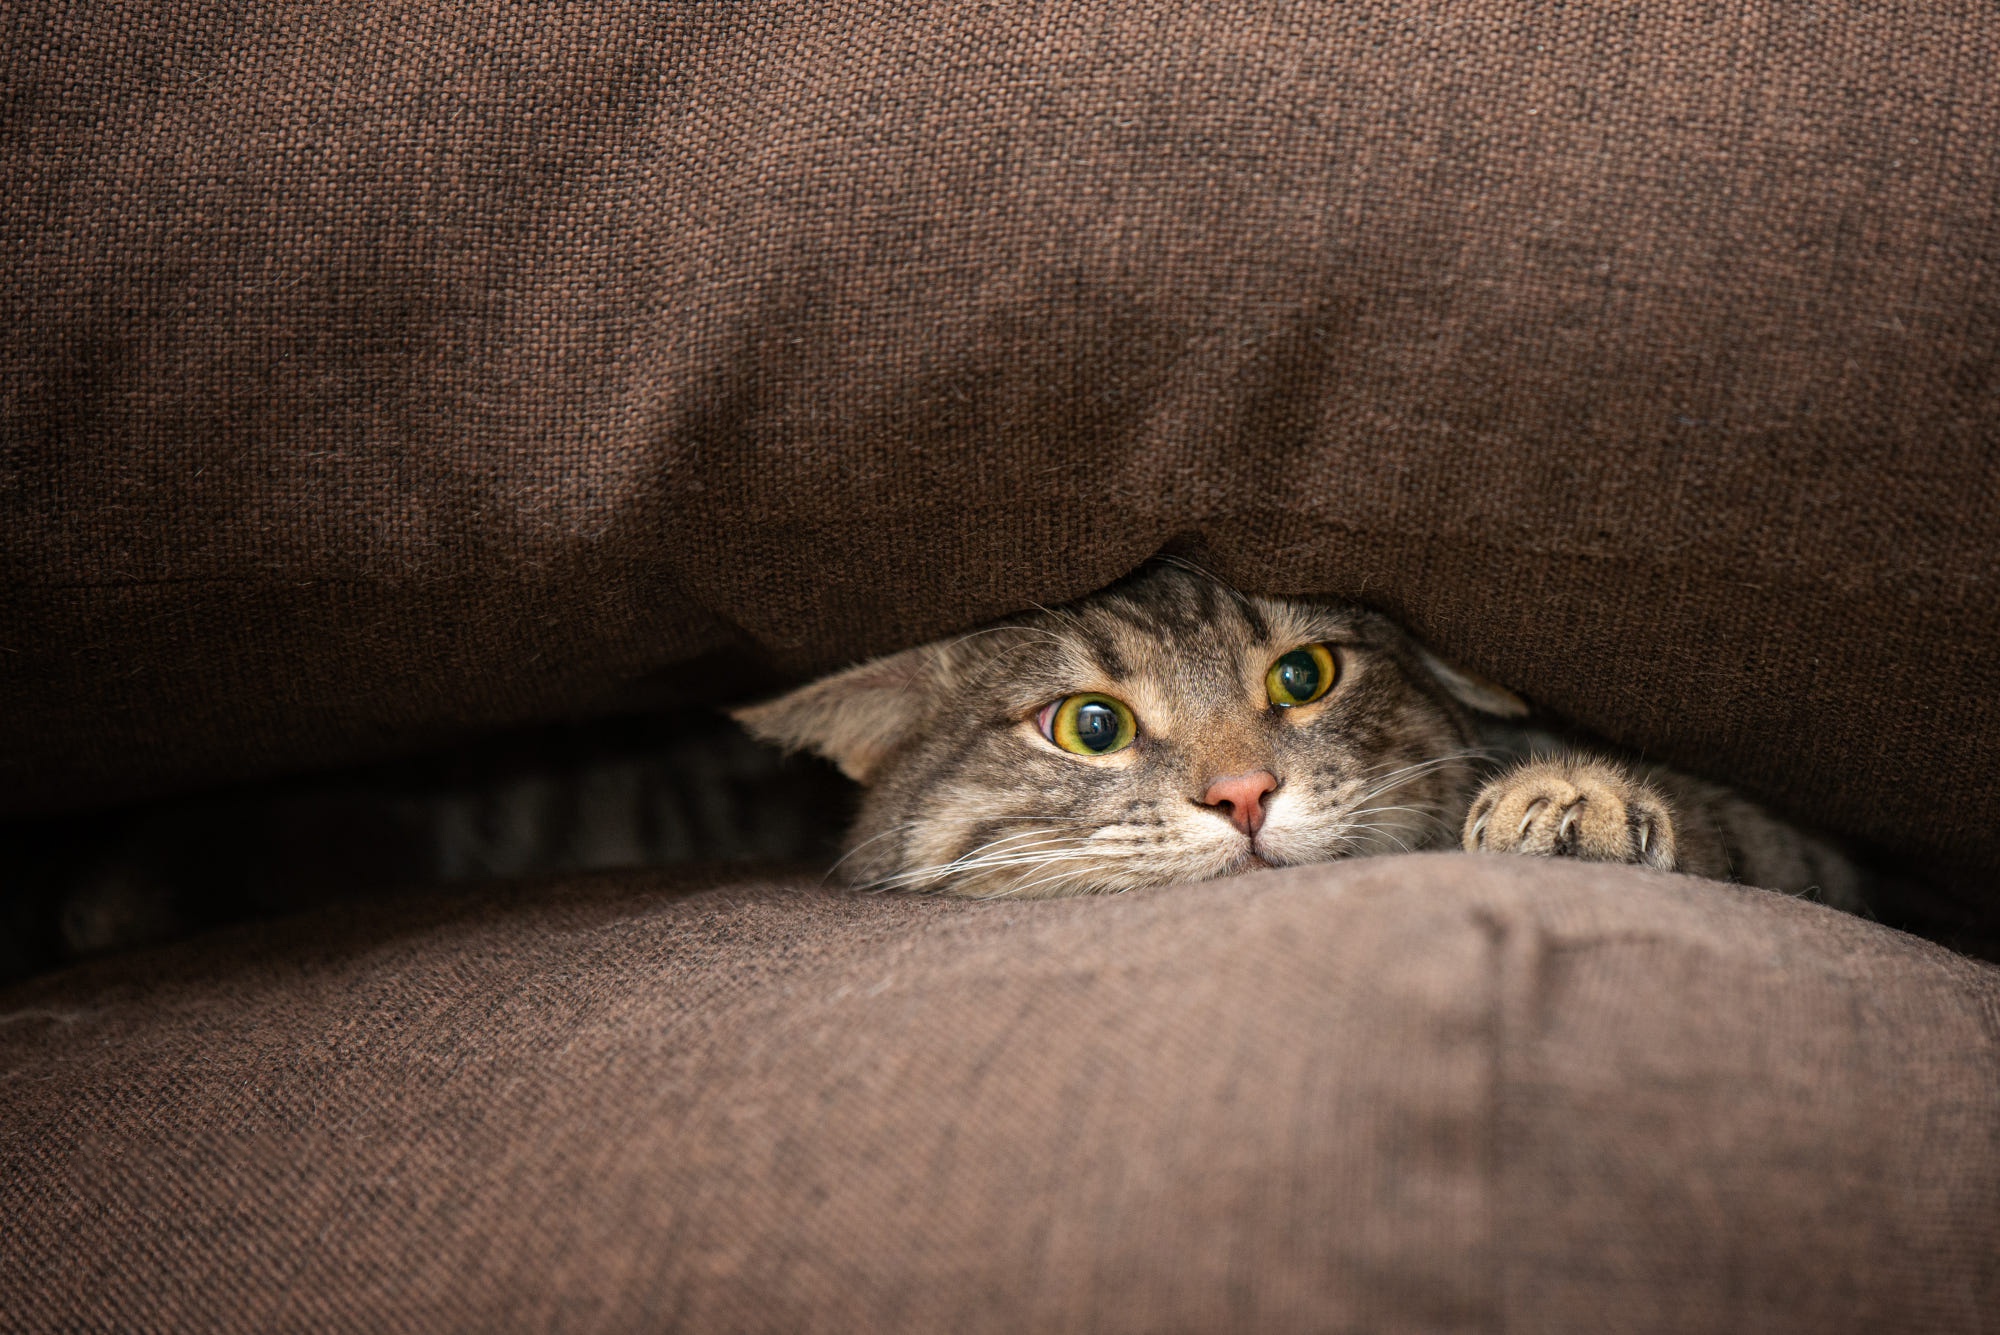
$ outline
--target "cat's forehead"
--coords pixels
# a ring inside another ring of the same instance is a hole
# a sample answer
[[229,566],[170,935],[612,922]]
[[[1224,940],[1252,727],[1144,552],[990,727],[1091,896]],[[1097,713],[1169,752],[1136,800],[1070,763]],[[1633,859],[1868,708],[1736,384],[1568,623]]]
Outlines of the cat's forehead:
[[1181,701],[1232,702],[1243,692],[1247,673],[1260,677],[1269,659],[1307,643],[1355,637],[1366,615],[1340,606],[1243,595],[1214,581],[1176,570],[1154,573],[1088,601],[1038,618],[1031,656],[1036,662],[1036,687],[1057,690],[1099,689],[1153,694]]
[[1150,580],[1101,599],[1085,609],[1082,625],[1141,666],[1165,657],[1176,662],[1208,662],[1216,668],[1234,664],[1245,650],[1295,645],[1302,635],[1324,633],[1328,617],[1314,615],[1310,606],[1245,595],[1209,581],[1185,578]]

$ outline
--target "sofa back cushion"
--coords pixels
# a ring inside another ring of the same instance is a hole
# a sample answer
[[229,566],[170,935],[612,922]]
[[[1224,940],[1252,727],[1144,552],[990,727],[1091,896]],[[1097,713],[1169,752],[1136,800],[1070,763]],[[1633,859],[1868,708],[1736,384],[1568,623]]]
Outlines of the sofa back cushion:
[[14,131],[0,148],[10,262],[0,275],[4,739],[0,809],[21,813],[391,753],[470,731],[675,698],[740,694],[1102,585],[1171,543],[1260,592],[1349,594],[1399,615],[1442,650],[1618,741],[1736,780],[1790,811],[1916,852],[2000,863],[2000,599],[1992,561],[2000,546],[2000,35],[1982,12],[1910,0],[1798,16],[1776,0],[1605,13],[1591,6],[1041,5],[606,4],[201,8],[141,2],[23,10],[1,55]]

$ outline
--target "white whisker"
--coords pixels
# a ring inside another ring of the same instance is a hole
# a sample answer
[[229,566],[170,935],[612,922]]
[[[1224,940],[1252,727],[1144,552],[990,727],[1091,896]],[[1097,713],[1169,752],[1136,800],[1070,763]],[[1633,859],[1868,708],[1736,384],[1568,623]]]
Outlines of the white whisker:
[[1017,866],[1038,866],[1049,862],[1099,860],[1103,857],[1101,850],[1074,847],[1047,849],[1046,845],[1059,842],[1060,836],[1006,848],[999,846],[1013,842],[1018,836],[991,842],[947,862],[909,869],[870,881],[871,889],[919,883],[933,884],[944,879]]
[[[829,877],[850,859],[879,841],[910,830],[946,824],[990,824],[1020,822],[1032,822],[1038,826],[1061,825],[1088,826],[1096,823],[1090,818],[1050,816],[1024,816],[996,817],[984,815],[968,815],[962,816],[940,815],[900,823],[889,827],[856,844],[836,859],[825,875]],[[1054,833],[1040,829],[1026,833]],[[974,848],[962,857],[980,850]]]

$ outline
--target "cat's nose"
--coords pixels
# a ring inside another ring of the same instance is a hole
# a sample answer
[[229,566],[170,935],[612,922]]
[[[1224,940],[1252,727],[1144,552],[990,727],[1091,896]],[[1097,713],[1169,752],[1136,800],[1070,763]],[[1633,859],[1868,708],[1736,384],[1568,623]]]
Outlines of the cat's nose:
[[1216,779],[1201,798],[1204,805],[1221,810],[1245,835],[1255,835],[1264,823],[1263,797],[1279,786],[1275,776],[1268,771],[1261,770]]

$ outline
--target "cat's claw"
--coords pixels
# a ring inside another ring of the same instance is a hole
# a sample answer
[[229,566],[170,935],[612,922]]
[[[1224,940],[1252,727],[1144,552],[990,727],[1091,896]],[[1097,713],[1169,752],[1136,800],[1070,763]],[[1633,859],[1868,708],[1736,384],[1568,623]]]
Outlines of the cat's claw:
[[1527,762],[1487,783],[1472,804],[1463,830],[1462,845],[1467,851],[1505,852],[1637,864],[1670,871],[1675,868],[1673,815],[1664,797],[1620,765],[1594,760],[1550,758]]

